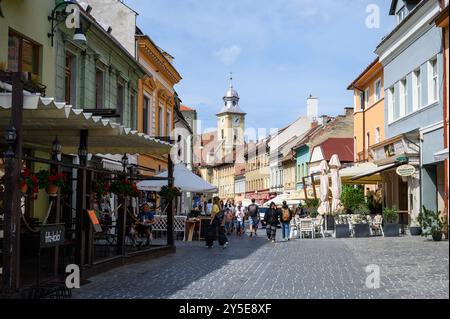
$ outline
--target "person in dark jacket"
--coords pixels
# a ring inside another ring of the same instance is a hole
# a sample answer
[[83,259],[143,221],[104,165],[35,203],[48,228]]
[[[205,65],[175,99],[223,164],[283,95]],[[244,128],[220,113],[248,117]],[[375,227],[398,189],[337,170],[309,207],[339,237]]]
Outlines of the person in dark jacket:
[[279,216],[278,210],[276,204],[272,201],[268,210],[265,214],[264,219],[266,223],[266,229],[268,240],[272,240],[272,242],[276,242],[276,233],[278,222]]

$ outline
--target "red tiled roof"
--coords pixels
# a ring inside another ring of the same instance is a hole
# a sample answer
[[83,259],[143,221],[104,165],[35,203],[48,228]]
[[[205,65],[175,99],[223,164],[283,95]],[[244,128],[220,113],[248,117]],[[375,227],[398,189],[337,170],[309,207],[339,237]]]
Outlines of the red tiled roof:
[[329,138],[324,142],[316,147],[321,147],[323,154],[325,158],[324,159],[328,161],[331,159],[332,155],[337,154],[341,162],[354,162],[354,138]]
[[181,105],[180,108],[181,111],[195,111],[195,109],[189,107],[184,105]]

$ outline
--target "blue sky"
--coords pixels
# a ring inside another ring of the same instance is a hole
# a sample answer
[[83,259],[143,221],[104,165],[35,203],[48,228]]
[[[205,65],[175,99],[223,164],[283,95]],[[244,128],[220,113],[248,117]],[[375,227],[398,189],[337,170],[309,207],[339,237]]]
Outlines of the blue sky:
[[[184,78],[176,88],[184,104],[197,109],[199,117],[202,121],[202,129],[216,127],[215,115],[223,105],[222,98],[228,86],[229,71],[234,72],[234,85],[241,98],[240,107],[247,112],[246,126],[257,128],[281,128],[299,116],[306,114],[306,99],[309,94],[319,97],[319,113],[331,115],[342,114],[343,108],[353,104],[352,93],[345,89],[375,57],[374,50],[383,37],[392,30],[394,21],[388,14],[390,1],[383,0],[140,0],[124,0],[128,5],[139,12],[138,25],[161,47],[175,57],[174,64]],[[379,6],[381,19],[379,28],[366,28],[366,20],[369,14],[366,10],[371,3]]]

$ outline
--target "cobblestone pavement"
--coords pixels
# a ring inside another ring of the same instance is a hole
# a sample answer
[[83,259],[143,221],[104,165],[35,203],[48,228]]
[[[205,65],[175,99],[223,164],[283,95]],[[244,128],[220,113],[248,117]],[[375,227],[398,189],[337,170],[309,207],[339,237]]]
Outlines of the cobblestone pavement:
[[[447,240],[437,243],[420,237],[336,239],[332,238],[295,240],[287,242],[272,243],[263,238],[263,230],[257,238],[239,238],[231,237],[229,248],[223,250],[216,245],[213,249],[207,249],[202,242],[186,243],[177,241],[177,253],[157,259],[118,268],[92,278],[90,283],[73,292],[74,298],[140,298],[188,299],[217,298],[224,299],[237,298],[241,299],[294,298],[304,299],[315,298],[337,299],[350,298],[380,298],[384,299],[401,298],[449,298],[449,244]],[[380,289],[370,289],[366,287],[366,267],[372,264],[380,266]]]

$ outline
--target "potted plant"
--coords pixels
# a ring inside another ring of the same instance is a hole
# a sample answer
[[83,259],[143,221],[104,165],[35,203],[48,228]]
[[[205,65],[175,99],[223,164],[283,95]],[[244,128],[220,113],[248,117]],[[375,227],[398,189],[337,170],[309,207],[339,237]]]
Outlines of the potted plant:
[[442,239],[444,224],[440,216],[442,212],[437,212],[430,210],[426,209],[424,205],[422,212],[419,213],[418,220],[422,229],[422,237],[426,237],[431,235],[434,241],[441,241]]
[[421,229],[420,224],[417,219],[413,219],[409,228],[411,236],[420,236],[422,233],[422,227]]
[[335,216],[335,238],[350,238],[349,223],[350,216],[345,214],[339,214]]
[[39,191],[39,181],[36,175],[32,174],[28,168],[25,168],[21,173],[20,188],[22,193],[25,194],[31,189],[33,193],[33,194],[37,194]]
[[139,197],[140,193],[135,183],[132,183],[128,178],[124,177],[120,177],[110,185],[109,191],[114,194],[121,196],[138,197]]
[[399,223],[398,222],[398,210],[395,208],[389,208],[385,207],[383,211],[384,226],[383,227],[384,236],[387,237],[399,237],[400,227]]
[[179,189],[175,187],[170,188],[167,186],[163,186],[158,194],[159,196],[163,198],[169,202],[174,200],[177,197],[181,195],[181,193]]
[[358,238],[366,237],[370,237],[370,232],[369,217],[370,211],[367,205],[365,204],[361,204],[355,211],[356,214],[352,216],[352,221],[354,233],[354,236]]
[[92,192],[97,199],[99,200],[110,193],[111,184],[103,179],[94,179],[92,182],[92,187],[91,185]]
[[344,208],[347,212],[348,213],[353,213],[357,210],[360,205],[365,204],[364,192],[361,188],[352,186],[350,185],[344,185],[342,190],[341,197],[341,201]]
[[62,173],[58,173],[54,170],[50,171],[46,170],[40,170],[36,175],[38,181],[39,189],[45,189],[48,195],[52,197],[57,196],[59,189],[64,186],[66,178],[66,174]]

